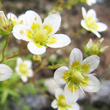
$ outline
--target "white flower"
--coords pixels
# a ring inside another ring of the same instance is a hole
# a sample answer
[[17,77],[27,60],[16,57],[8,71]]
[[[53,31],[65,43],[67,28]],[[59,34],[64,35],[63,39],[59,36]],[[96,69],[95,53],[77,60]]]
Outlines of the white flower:
[[86,0],[86,2],[90,7],[93,3],[94,4],[98,1],[96,0]]
[[33,70],[31,69],[32,67],[32,62],[29,60],[25,60],[23,61],[19,56],[17,59],[17,65],[15,69],[18,75],[20,75],[23,82],[27,82],[28,78],[29,77],[33,77]]
[[66,103],[64,93],[62,89],[58,88],[55,92],[55,96],[56,98],[51,104],[52,108],[56,109],[57,107],[58,109],[59,110],[79,110],[80,108],[78,104],[76,103],[75,103],[71,105],[69,105]]
[[24,14],[21,14],[17,19],[17,16],[13,13],[8,13],[7,16],[8,19],[11,20],[14,26],[18,24],[25,24],[25,19]]
[[65,98],[68,105],[69,103],[70,105],[77,101],[79,97],[80,90],[83,90],[87,92],[95,92],[99,91],[100,87],[100,83],[98,79],[94,76],[92,75],[94,74],[89,74],[93,71],[98,67],[100,60],[98,56],[97,55],[93,55],[89,57],[84,60],[83,61],[83,56],[81,51],[79,49],[75,48],[76,49],[73,49],[69,57],[69,68],[65,66],[58,68],[55,72],[54,77],[55,81],[59,84],[66,84],[66,85],[64,89]]
[[4,64],[0,64],[0,81],[3,81],[8,79],[12,76],[13,72],[11,68],[8,66]]
[[86,10],[83,6],[82,8],[82,14],[84,19],[82,20],[81,21],[81,26],[87,30],[92,32],[93,33],[98,37],[100,38],[101,36],[102,35],[98,32],[101,32],[107,30],[108,26],[107,28],[107,25],[101,22],[98,22],[98,20],[96,16],[96,13],[94,9],[90,9],[87,13]]
[[63,34],[55,34],[58,30],[60,26],[61,22],[61,18],[59,14],[51,14],[47,17],[45,18],[43,24],[42,21],[39,15],[35,12],[31,10],[30,10],[25,13],[26,25],[22,25],[22,24],[17,25],[13,28],[13,32],[14,36],[18,39],[21,39],[29,42],[27,46],[29,50],[31,53],[39,55],[44,53],[46,51],[46,47],[48,46],[54,48],[58,48],[66,46],[71,42],[70,38],[67,35]]

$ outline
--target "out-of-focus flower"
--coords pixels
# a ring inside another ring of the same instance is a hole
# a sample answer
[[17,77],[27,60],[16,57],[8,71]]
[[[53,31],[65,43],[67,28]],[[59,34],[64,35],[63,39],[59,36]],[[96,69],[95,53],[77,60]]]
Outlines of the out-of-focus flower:
[[75,48],[76,49],[73,49],[69,57],[69,68],[65,66],[58,68],[55,72],[54,77],[55,81],[59,84],[66,84],[65,88],[64,89],[64,93],[67,104],[71,105],[72,104],[78,100],[79,96],[80,90],[88,92],[95,92],[99,91],[100,87],[100,83],[98,79],[92,74],[89,74],[93,71],[98,67],[100,59],[99,58],[97,55],[93,55],[89,57],[84,60],[83,61],[83,56],[81,51],[79,49]]
[[66,46],[71,42],[70,38],[67,35],[63,34],[55,34],[58,30],[60,26],[61,22],[61,18],[59,14],[51,14],[47,17],[45,18],[43,24],[42,21],[39,15],[35,12],[31,10],[30,10],[25,13],[25,15],[26,25],[21,25],[23,24],[16,25],[13,29],[13,33],[15,37],[15,38],[24,40],[29,42],[27,46],[30,52],[37,55],[43,54],[46,50],[47,45],[48,46],[54,48],[58,48]]
[[82,2],[86,3],[90,6],[96,3],[98,1],[96,0],[80,0],[80,2]]
[[87,43],[85,47],[84,45],[84,52],[88,55],[99,55],[103,53],[109,46],[106,46],[102,47],[101,44],[103,42],[104,38],[102,38],[99,40],[95,43],[94,43],[91,38],[88,43]]
[[12,29],[12,24],[6,17],[3,11],[0,11],[0,35],[7,35],[11,33]]
[[12,76],[13,72],[11,68],[8,66],[4,64],[0,64],[0,81],[3,81],[8,79]]
[[25,60],[23,61],[19,56],[17,59],[17,65],[15,69],[18,75],[20,75],[23,82],[27,82],[28,81],[28,77],[33,77],[32,63],[30,60]]
[[9,13],[8,12],[7,17],[11,22],[12,20],[13,26],[14,26],[18,24],[25,24],[25,19],[24,14],[21,14],[17,19],[17,16],[13,13]]
[[98,20],[96,16],[96,13],[94,9],[90,9],[87,13],[86,10],[83,6],[82,8],[82,14],[84,19],[82,20],[81,21],[81,26],[87,30],[88,31],[90,31],[96,35],[96,36],[100,38],[101,36],[102,35],[98,32],[101,32],[107,30],[108,26],[107,28],[107,25],[101,22],[98,22]]
[[79,110],[80,108],[78,104],[76,103],[75,103],[71,105],[69,105],[66,103],[64,93],[62,89],[58,88],[55,92],[55,96],[56,98],[51,104],[52,108],[56,109],[57,107],[58,109],[59,110]]

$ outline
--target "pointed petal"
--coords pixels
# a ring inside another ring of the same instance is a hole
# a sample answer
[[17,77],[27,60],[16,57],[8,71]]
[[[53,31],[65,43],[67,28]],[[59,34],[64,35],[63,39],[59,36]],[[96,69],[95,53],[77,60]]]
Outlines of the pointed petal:
[[64,93],[62,89],[61,88],[57,88],[55,92],[55,96],[58,100],[59,95],[64,95]]
[[56,82],[56,83],[61,84],[65,84],[66,83],[63,78],[64,73],[68,71],[69,69],[65,66],[58,68],[55,72],[54,74],[54,78]]
[[101,86],[101,85],[98,79],[94,76],[90,74],[87,76],[89,81],[88,80],[88,85],[86,86],[82,86],[83,89],[87,92],[98,92],[100,90]]
[[36,55],[40,55],[46,52],[46,47],[45,46],[41,46],[39,47],[35,44],[33,42],[29,42],[27,46],[27,47],[31,53]]
[[58,108],[57,104],[57,100],[53,100],[52,104],[51,102],[51,107],[55,109]]
[[106,47],[102,47],[100,51],[103,52],[110,46],[104,46]]
[[11,68],[8,66],[4,64],[0,64],[0,81],[3,81],[8,79],[12,76],[13,72]]
[[89,72],[87,73],[90,73],[95,70],[98,66],[100,62],[100,58],[96,55],[93,55],[88,57],[83,61],[82,65],[85,64],[89,65]]
[[72,65],[74,61],[78,61],[78,62],[82,63],[83,57],[82,53],[78,48],[74,48],[70,54],[69,59],[69,67],[71,67],[71,65]]
[[83,20],[81,20],[81,26],[87,30],[89,31],[89,29],[86,25],[85,21]]
[[71,105],[77,101],[79,97],[79,89],[75,90],[74,89],[72,93],[68,88],[68,84],[67,84],[64,89],[65,99],[68,105]]
[[106,30],[107,30],[108,26],[105,24],[101,22],[99,22],[97,23],[98,27],[97,31],[102,32]]
[[63,34],[56,34],[54,35],[56,42],[55,43],[49,44],[50,43],[46,44],[50,47],[55,48],[60,48],[66,46],[70,44],[71,40],[67,35]]
[[17,24],[19,25],[14,26],[13,31],[12,31],[15,38],[21,40],[21,39],[25,41],[30,41],[30,40],[26,35],[26,30],[31,28],[29,28],[29,27],[21,24]]
[[42,21],[40,17],[35,11],[29,10],[27,12],[26,10],[25,16],[26,22],[26,26],[27,24],[30,28],[33,22],[40,24],[42,24]]
[[99,32],[95,31],[90,31],[93,32],[99,39],[101,36],[101,34]]
[[61,24],[61,16],[58,14],[50,14],[49,16],[44,19],[44,21],[43,25],[48,25],[52,27],[53,31],[53,33],[56,33],[58,30]]
[[86,48],[91,48],[93,44],[92,39],[90,39],[86,46],[88,47]]
[[87,13],[86,14],[86,10],[83,6],[82,9],[82,14],[84,19],[85,17]]

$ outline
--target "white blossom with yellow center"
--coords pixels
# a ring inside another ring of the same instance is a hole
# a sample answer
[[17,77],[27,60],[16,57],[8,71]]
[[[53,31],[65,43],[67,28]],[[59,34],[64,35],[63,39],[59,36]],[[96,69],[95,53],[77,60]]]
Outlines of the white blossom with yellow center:
[[90,6],[96,3],[98,1],[96,0],[86,0],[86,3]]
[[28,77],[33,77],[32,63],[30,60],[25,60],[23,61],[19,56],[17,59],[17,65],[15,69],[18,75],[20,75],[23,82],[27,82],[28,81]]
[[58,88],[55,92],[55,95],[56,99],[52,101],[54,102],[51,103],[52,108],[60,110],[79,110],[80,108],[78,104],[76,103],[75,103],[71,105],[69,105],[66,103],[64,93],[62,89]]
[[61,22],[61,18],[59,14],[51,14],[45,18],[43,24],[42,21],[39,15],[35,12],[31,10],[30,10],[25,13],[25,15],[26,25],[22,25],[22,24],[17,25],[13,28],[13,32],[14,36],[18,39],[21,39],[29,42],[27,46],[29,50],[31,53],[39,55],[44,53],[46,51],[46,47],[48,46],[54,48],[58,48],[66,46],[71,42],[70,38],[67,35],[63,34],[55,34],[58,30],[60,26]]
[[12,76],[13,72],[11,68],[8,66],[4,64],[0,64],[0,81],[3,81],[8,79]]
[[98,37],[100,38],[101,36],[102,35],[98,32],[101,32],[107,30],[108,26],[107,28],[107,25],[101,22],[98,22],[98,19],[96,17],[96,13],[94,9],[90,9],[87,13],[86,10],[83,6],[82,8],[82,14],[84,19],[82,20],[81,21],[81,26],[87,30],[92,32],[93,33]]
[[11,12],[7,14],[7,18],[12,21],[12,22],[14,26],[18,24],[25,24],[25,19],[24,14],[21,14],[17,19],[17,17],[13,12],[12,14]]
[[94,76],[92,75],[94,74],[88,74],[90,73],[96,69],[98,67],[100,59],[99,58],[97,55],[93,55],[89,57],[84,60],[83,61],[83,56],[81,51],[79,49],[75,48],[76,49],[73,49],[69,57],[69,68],[65,66],[58,68],[55,72],[54,77],[55,81],[59,84],[66,84],[65,88],[64,89],[65,98],[68,105],[69,103],[70,105],[77,101],[79,97],[79,91],[82,90],[86,91],[87,92],[95,92],[99,91],[100,87],[100,83],[98,79]]

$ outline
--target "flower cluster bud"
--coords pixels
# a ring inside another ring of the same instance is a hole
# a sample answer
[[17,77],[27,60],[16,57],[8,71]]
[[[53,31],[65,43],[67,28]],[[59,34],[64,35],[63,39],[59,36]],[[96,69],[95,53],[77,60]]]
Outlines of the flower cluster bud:
[[87,43],[85,47],[84,45],[84,51],[87,55],[91,56],[89,55],[98,55],[98,56],[104,52],[108,47],[109,46],[106,46],[102,47],[101,44],[103,42],[104,38],[101,38],[100,40],[95,43],[94,44],[91,38],[88,43]]
[[11,33],[13,25],[12,27],[12,25],[11,21],[8,20],[5,15],[3,11],[0,11],[0,35],[7,35]]

